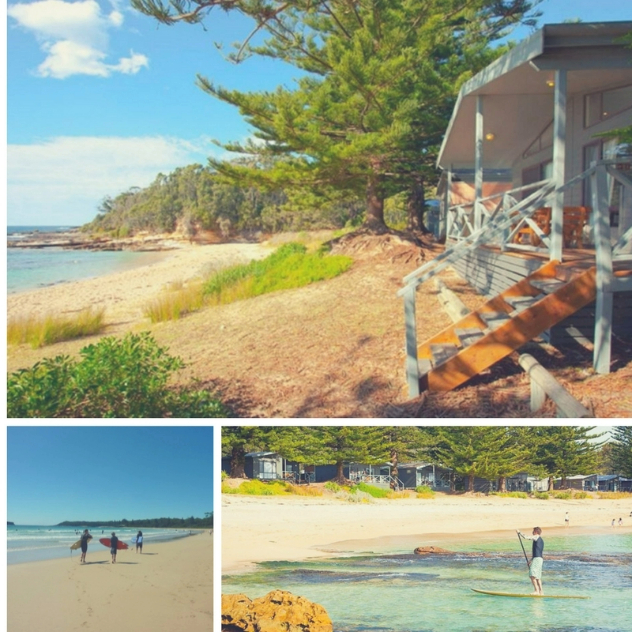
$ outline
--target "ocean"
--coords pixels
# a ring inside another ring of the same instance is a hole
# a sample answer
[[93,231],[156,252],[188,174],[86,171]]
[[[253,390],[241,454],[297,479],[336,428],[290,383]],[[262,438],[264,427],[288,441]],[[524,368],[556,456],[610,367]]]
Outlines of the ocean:
[[[150,252],[69,250],[53,247],[39,249],[7,248],[7,290],[9,294],[48,286],[66,282],[101,276],[150,264],[162,260],[165,256],[163,252]],[[32,237],[34,230],[44,233],[65,232],[72,228],[67,226],[9,226],[7,232],[8,242],[21,240],[28,236]]]
[[[7,525],[7,564],[13,564],[80,555],[80,551],[71,551],[70,546],[79,539],[84,527],[37,526],[29,525]],[[88,548],[88,557],[93,550],[105,550],[104,546],[99,542],[99,538],[109,537],[113,530],[119,539],[132,547],[131,539],[137,534],[139,528],[120,528],[103,526],[89,529],[93,537]],[[142,529],[144,538],[143,549],[145,550],[154,543],[181,538],[197,532],[189,530],[157,529]]]
[[333,621],[335,632],[632,632],[632,534],[583,535],[579,535],[545,537],[545,559],[543,581],[545,593],[589,596],[587,600],[567,599],[548,600],[495,597],[474,593],[471,588],[520,593],[532,592],[525,559],[516,538],[475,544],[465,542],[447,547],[460,551],[454,556],[417,556],[407,552],[334,558],[301,562],[273,562],[259,564],[255,572],[222,577],[222,593],[244,593],[251,598],[259,597],[275,589],[287,590],[324,606]]

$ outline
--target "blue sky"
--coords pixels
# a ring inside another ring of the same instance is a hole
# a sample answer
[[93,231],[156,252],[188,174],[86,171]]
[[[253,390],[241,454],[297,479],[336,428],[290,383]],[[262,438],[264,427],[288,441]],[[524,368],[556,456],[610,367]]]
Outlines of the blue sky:
[[79,427],[10,426],[7,430],[7,519],[18,524],[52,525],[67,520],[112,520],[163,517],[203,517],[205,513],[213,510],[213,428],[200,426],[156,427],[115,426]]
[[[45,0],[9,2],[7,24],[7,61],[8,225],[77,225],[93,219],[100,201],[107,195],[114,196],[132,186],[146,186],[159,174],[196,162],[204,164],[208,155],[221,156],[222,151],[210,141],[246,140],[250,131],[234,109],[205,94],[194,82],[198,73],[225,87],[246,90],[272,90],[281,83],[291,88],[295,71],[278,62],[253,58],[237,66],[228,62],[213,43],[220,42],[228,53],[233,42],[246,38],[252,27],[246,19],[213,11],[203,26],[180,24],[169,28],[133,11],[126,0]],[[540,8],[544,13],[541,24],[577,18],[587,21],[632,19],[632,0],[544,0]],[[515,40],[529,35],[528,29],[515,32]]]

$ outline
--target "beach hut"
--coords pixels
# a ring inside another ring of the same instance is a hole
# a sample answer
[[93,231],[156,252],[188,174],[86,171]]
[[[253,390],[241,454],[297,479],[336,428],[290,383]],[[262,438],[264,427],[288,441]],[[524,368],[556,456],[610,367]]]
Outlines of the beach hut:
[[[423,390],[452,390],[531,340],[541,336],[554,344],[592,344],[594,369],[599,373],[610,372],[612,335],[632,337],[632,179],[630,147],[620,142],[615,130],[632,125],[632,54],[622,38],[632,31],[632,22],[547,24],[466,82],[461,89],[439,153],[441,224],[446,243],[445,251],[405,277],[398,294],[403,298],[406,339],[406,372],[410,397],[415,397]],[[432,338],[416,330],[416,289],[450,265],[489,300],[484,306]]]
[[[590,476],[584,475],[572,475],[574,476],[569,476],[564,479],[560,478],[555,478],[553,488],[554,490],[569,489],[584,491],[588,489],[586,486],[587,481],[590,479]],[[563,488],[562,485],[563,481],[565,483]]]
[[400,465],[398,469],[398,477],[402,483],[405,489],[414,489],[419,486],[425,486],[430,487],[438,491],[450,491],[450,478],[451,470],[441,466],[426,462],[414,462]]

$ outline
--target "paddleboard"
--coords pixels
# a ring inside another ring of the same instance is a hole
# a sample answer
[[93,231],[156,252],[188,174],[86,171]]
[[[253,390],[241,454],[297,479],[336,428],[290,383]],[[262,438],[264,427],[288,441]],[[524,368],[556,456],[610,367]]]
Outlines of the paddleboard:
[[492,591],[476,589],[471,589],[475,592],[488,595],[505,597],[524,598],[537,598],[541,599],[545,598],[554,599],[590,599],[586,596],[562,595],[551,595],[545,594],[545,595],[514,593]]
[[72,550],[76,550],[80,548],[81,544],[81,539],[71,545],[70,548]]
[[[102,538],[98,541],[108,548],[111,548],[111,542],[110,538]],[[122,541],[120,540],[119,539],[117,546],[117,550],[121,550],[128,549],[128,545]]]

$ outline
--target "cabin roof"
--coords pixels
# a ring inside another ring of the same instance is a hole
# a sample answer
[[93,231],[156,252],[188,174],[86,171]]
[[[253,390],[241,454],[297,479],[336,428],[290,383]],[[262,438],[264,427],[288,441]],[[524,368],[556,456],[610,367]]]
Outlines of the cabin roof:
[[437,160],[438,166],[444,169],[474,164],[476,96],[484,95],[484,134],[494,134],[493,140],[485,142],[483,152],[483,167],[498,168],[509,166],[552,121],[555,69],[568,70],[567,91],[569,95],[601,90],[632,83],[632,52],[620,41],[621,37],[632,31],[632,22],[616,22],[561,24],[548,24],[489,65],[462,86]]

